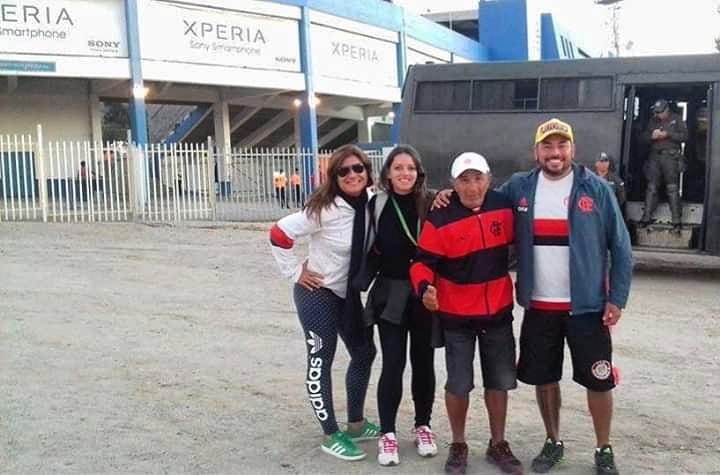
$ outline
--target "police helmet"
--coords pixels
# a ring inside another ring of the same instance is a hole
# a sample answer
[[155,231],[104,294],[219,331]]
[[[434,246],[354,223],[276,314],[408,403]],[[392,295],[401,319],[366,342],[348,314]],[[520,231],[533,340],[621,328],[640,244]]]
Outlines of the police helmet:
[[669,104],[667,100],[660,98],[662,99],[657,99],[651,107],[652,112],[656,114],[661,113],[665,111],[669,108]]

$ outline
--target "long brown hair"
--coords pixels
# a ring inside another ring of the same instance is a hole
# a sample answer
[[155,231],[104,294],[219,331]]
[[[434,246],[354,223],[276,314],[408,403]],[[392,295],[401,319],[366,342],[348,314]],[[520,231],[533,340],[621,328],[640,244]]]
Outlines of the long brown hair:
[[378,186],[385,191],[389,193],[393,191],[389,176],[390,171],[395,158],[401,154],[406,154],[410,156],[417,171],[417,178],[411,193],[416,204],[418,215],[422,221],[427,214],[430,203],[430,195],[427,189],[426,182],[426,175],[419,152],[413,147],[409,145],[399,145],[391,150],[386,159],[381,170],[379,180]]
[[366,154],[358,147],[351,144],[347,144],[337,149],[329,158],[325,182],[318,188],[313,193],[306,204],[304,208],[309,217],[314,217],[319,221],[322,210],[328,208],[333,205],[335,198],[340,194],[340,190],[338,182],[338,171],[345,159],[354,156],[358,158],[365,167],[367,178],[367,183],[366,187],[373,185],[372,172],[372,165]]

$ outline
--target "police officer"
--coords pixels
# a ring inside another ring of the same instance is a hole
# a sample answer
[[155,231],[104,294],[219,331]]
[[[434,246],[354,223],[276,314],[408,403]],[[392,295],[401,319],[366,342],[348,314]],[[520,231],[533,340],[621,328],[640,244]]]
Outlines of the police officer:
[[626,201],[625,182],[614,172],[614,164],[608,154],[601,151],[595,163],[595,173],[606,181],[615,194],[619,207],[622,210]]
[[679,232],[681,224],[681,203],[679,193],[679,177],[684,165],[684,158],[681,152],[681,143],[687,140],[687,128],[681,117],[670,110],[668,101],[664,99],[659,99],[652,105],[653,116],[650,120],[643,136],[646,142],[650,142],[650,151],[644,169],[647,182],[645,201],[645,209],[639,224],[642,228],[651,223],[651,217],[657,205],[660,182],[664,181],[672,217],[673,231]]

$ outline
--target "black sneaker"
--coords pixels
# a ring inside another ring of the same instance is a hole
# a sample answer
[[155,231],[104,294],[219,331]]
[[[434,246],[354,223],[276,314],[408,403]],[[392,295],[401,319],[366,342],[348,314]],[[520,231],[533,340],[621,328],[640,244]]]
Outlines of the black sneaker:
[[466,443],[451,443],[449,449],[449,454],[445,466],[445,473],[451,475],[465,475],[467,468],[468,448]]
[[562,461],[564,453],[564,445],[562,441],[554,441],[548,437],[539,455],[534,458],[531,465],[534,472],[539,473],[548,473],[554,466]]
[[604,445],[600,448],[596,448],[594,459],[595,459],[596,474],[601,475],[618,475],[619,473],[615,465],[614,458],[614,454],[611,445]]
[[504,440],[494,445],[490,440],[486,454],[487,461],[497,466],[499,469],[505,473],[516,474],[522,474],[522,463],[515,457],[510,448],[508,442]]

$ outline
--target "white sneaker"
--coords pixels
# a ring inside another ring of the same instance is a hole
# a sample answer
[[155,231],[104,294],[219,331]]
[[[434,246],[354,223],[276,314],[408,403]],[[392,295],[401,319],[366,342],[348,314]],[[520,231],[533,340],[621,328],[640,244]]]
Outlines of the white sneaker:
[[415,440],[415,445],[416,445],[418,454],[423,457],[431,457],[436,455],[438,451],[437,444],[436,446],[434,435],[429,427],[425,425],[414,428]]
[[382,466],[390,466],[397,465],[401,462],[399,460],[398,445],[396,437],[394,433],[387,433],[382,435],[378,441],[378,463]]

